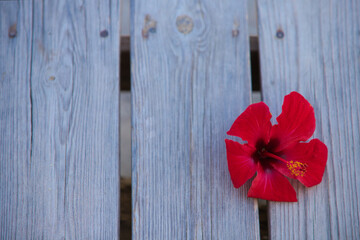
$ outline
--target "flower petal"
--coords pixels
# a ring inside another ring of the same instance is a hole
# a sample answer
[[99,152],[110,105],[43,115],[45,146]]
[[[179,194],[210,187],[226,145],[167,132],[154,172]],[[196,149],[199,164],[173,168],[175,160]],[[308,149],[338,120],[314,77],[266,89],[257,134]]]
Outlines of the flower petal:
[[257,175],[252,184],[250,189],[248,193],[248,197],[259,198],[266,200],[275,201],[297,202],[296,193],[294,189],[286,178],[278,172],[269,166],[268,168],[264,169],[261,167],[258,168]]
[[277,118],[278,124],[273,126],[271,133],[270,141],[269,145],[273,147],[273,152],[278,152],[287,147],[300,141],[305,141],[310,138],[313,134],[315,129],[315,120],[314,109],[306,99],[300,94],[296,92],[292,92],[284,97],[284,102],[282,108],[282,112]]
[[239,188],[241,186],[256,173],[256,165],[252,157],[251,157],[254,151],[255,150],[246,144],[241,144],[237,142],[231,140],[225,139],[227,154],[228,167],[233,184],[235,188]]
[[[282,151],[281,156],[288,161],[292,161],[298,168],[292,168],[291,164],[287,166],[287,165],[281,162],[277,161],[271,162],[271,165],[277,170],[286,176],[297,179],[298,180],[307,187],[311,187],[320,183],[322,179],[324,173],[327,160],[328,152],[326,145],[318,139],[314,139],[307,143],[299,143],[293,146]],[[303,170],[299,171],[299,165],[300,166],[304,166]]]
[[268,107],[265,103],[261,102],[259,103],[251,104],[235,121],[230,129],[227,133],[229,135],[236,136],[241,138],[245,141],[247,141],[250,146],[255,146],[259,141],[263,141],[265,144],[269,142],[269,137],[272,125],[270,121],[272,115],[271,114]]

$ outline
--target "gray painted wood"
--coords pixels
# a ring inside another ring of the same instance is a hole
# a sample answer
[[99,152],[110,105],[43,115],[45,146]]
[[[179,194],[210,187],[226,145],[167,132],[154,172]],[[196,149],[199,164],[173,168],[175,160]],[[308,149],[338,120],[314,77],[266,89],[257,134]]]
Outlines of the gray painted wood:
[[[99,1],[84,2],[80,1],[22,1],[18,3],[3,2],[1,8],[1,31],[7,31],[8,25],[16,21],[18,25],[18,37],[9,40],[1,34],[1,73],[0,122],[1,204],[0,239],[116,239],[119,234],[119,68],[119,16],[120,10],[119,1]],[[108,36],[100,37],[100,31],[108,29]]]
[[[31,56],[32,16],[32,6],[30,1],[23,1],[19,2],[0,2],[0,115],[0,226],[0,239],[26,239],[28,208],[28,190],[29,184],[27,180],[29,175],[31,144],[31,115],[30,92]],[[10,38],[8,32],[12,26],[15,31],[15,23],[17,33],[15,38]]]
[[[225,145],[226,132],[236,118],[247,106],[250,102],[249,44],[247,31],[246,10],[246,1],[175,1],[160,0],[162,1],[132,1],[132,128],[132,159],[133,239],[259,239],[259,231],[257,201],[246,197],[250,183],[239,189],[233,188],[227,168]],[[175,20],[182,15],[187,15],[193,20],[193,30],[187,34],[179,33]],[[149,24],[156,22],[156,29],[149,30],[148,38],[142,37],[146,16]],[[240,34],[236,35],[236,26]]]
[[[264,101],[269,104],[274,116],[279,114],[283,100],[283,96],[293,90],[297,90],[305,96],[314,107],[317,127],[314,136],[325,142],[329,150],[329,158],[322,183],[317,186],[307,189],[300,184],[293,182],[298,195],[299,203],[278,203],[270,202],[269,210],[270,218],[270,230],[272,239],[360,239],[359,225],[360,221],[360,121],[360,5],[359,1],[348,0],[344,1],[276,1],[258,0],[259,34],[263,93]],[[284,36],[281,40],[275,36],[278,29],[283,29]]]

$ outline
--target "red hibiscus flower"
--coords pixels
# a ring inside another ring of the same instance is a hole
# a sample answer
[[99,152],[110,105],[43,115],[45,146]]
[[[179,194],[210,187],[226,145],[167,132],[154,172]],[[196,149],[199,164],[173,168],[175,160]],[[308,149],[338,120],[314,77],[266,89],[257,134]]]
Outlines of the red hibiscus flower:
[[327,160],[327,146],[318,139],[312,139],[309,143],[302,142],[307,140],[313,135],[315,128],[315,117],[313,108],[303,96],[296,92],[291,92],[289,95],[285,96],[281,114],[276,119],[278,123],[273,126],[270,121],[272,116],[267,105],[262,102],[250,105],[235,121],[227,134],[239,137],[248,143],[242,144],[231,140],[225,139],[226,145],[228,166],[232,181],[235,188],[239,188],[257,172],[257,174],[248,193],[248,197],[259,198],[274,201],[280,201],[297,202],[296,193],[286,177],[296,179],[306,186],[310,187],[321,183]]

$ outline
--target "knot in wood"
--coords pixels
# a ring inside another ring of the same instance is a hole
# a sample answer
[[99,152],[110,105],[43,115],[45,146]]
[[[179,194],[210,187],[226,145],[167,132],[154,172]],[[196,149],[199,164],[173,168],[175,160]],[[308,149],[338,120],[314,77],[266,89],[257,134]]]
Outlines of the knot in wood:
[[193,26],[194,26],[192,18],[186,15],[180,15],[182,16],[178,16],[176,20],[176,24],[178,31],[184,34],[188,34],[189,33],[193,30]]
[[10,27],[8,33],[9,38],[15,38],[17,34],[17,25],[16,23],[11,26]]
[[100,36],[104,38],[108,36],[109,34],[108,30],[104,29],[106,30],[103,30],[100,32]]
[[142,30],[142,34],[143,38],[148,38],[149,36],[149,32],[152,33],[156,33],[156,29],[157,23],[155,20],[151,19],[150,15],[147,14],[145,17],[144,22],[144,26]]
[[282,31],[284,30],[278,29],[276,33],[276,37],[280,39],[282,39],[284,36],[284,32]]

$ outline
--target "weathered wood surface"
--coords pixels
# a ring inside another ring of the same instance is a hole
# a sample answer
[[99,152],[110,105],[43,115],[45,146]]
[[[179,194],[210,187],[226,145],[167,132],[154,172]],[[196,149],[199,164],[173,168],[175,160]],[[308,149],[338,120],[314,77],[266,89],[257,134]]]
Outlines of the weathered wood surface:
[[[35,1],[1,2],[1,18],[0,101],[0,151],[1,177],[0,206],[1,214],[0,239],[116,239],[119,235],[119,52],[120,12],[119,1],[109,1],[105,3],[99,0],[86,2],[78,1]],[[10,39],[7,35],[7,30],[12,23],[17,23],[17,37]],[[100,32],[106,29],[109,35],[100,36]]]
[[[249,184],[239,189],[233,188],[227,168],[224,139],[227,131],[237,116],[250,102],[249,42],[247,32],[246,1],[233,0],[229,1],[162,1],[132,1],[132,116],[133,132],[132,136],[133,166],[132,180],[133,212],[133,239],[259,239],[259,231],[257,201],[246,197]],[[176,23],[178,16],[188,15],[194,24],[191,33],[185,34],[178,31]],[[153,26],[156,21],[156,29],[149,29],[147,38],[143,36],[144,25]]]
[[[360,239],[359,225],[360,221],[360,101],[360,1],[347,0],[343,1],[277,1],[259,0],[258,5],[260,49],[263,93],[264,101],[269,104],[274,116],[280,113],[283,96],[293,90],[297,90],[305,96],[314,107],[317,127],[314,135],[325,142],[329,150],[329,158],[322,183],[315,187],[306,189],[300,184],[293,182],[298,194],[299,203],[278,203],[270,202],[269,210],[271,239]],[[276,32],[281,29],[284,34],[283,38],[276,37]]]
[[[26,239],[27,224],[26,220],[28,216],[28,194],[29,188],[28,177],[30,164],[31,140],[31,114],[30,91],[31,57],[32,15],[32,5],[30,1],[23,1],[19,3],[15,2],[0,2],[0,115],[0,226],[0,239]],[[14,38],[9,38],[9,29],[12,33],[13,37],[16,29],[18,35]]]

